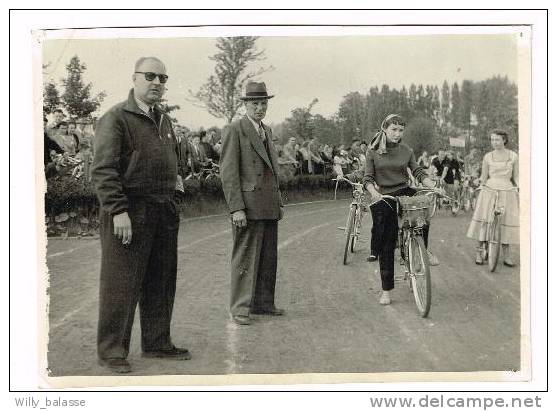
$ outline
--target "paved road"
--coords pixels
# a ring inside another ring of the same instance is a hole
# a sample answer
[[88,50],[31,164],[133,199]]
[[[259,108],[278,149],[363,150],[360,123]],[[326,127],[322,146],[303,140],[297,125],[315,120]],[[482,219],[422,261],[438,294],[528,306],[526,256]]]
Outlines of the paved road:
[[[429,318],[423,319],[417,315],[412,297],[406,284],[398,281],[393,296],[393,304],[386,307],[377,304],[381,288],[377,263],[367,263],[369,234],[363,240],[347,267],[342,264],[343,231],[336,228],[345,223],[347,204],[346,199],[291,206],[279,226],[279,267],[277,289],[277,305],[287,310],[287,316],[276,318],[258,316],[250,327],[237,326],[229,320],[227,309],[229,284],[231,234],[229,224],[225,216],[185,220],[180,227],[177,293],[173,321],[173,337],[177,345],[189,347],[194,359],[184,362],[160,361],[140,358],[138,316],[133,331],[130,360],[134,369],[133,375],[194,375],[272,373],[364,373],[372,372],[512,370],[520,368],[520,298],[519,269],[500,266],[496,273],[490,273],[486,266],[474,266],[474,242],[464,236],[470,216],[462,215],[455,217],[440,211],[434,219],[430,236],[431,246],[442,264],[432,268],[433,286],[433,302]],[[102,375],[104,371],[96,365],[95,349],[100,251],[99,240],[53,240],[48,243],[47,262],[50,272],[50,324],[49,367],[52,375]],[[366,219],[364,232],[369,233],[370,220]]]

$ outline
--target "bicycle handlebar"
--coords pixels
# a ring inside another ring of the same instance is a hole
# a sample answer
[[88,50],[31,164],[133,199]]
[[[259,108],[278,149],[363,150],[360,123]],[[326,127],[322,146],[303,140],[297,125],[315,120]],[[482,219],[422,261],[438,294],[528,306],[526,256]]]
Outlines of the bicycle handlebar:
[[331,180],[336,182],[335,187],[334,200],[338,199],[337,198],[337,193],[338,185],[340,181],[345,181],[349,183],[356,190],[363,193],[363,184],[359,183],[355,183],[349,180],[343,176],[338,176],[335,178]]
[[345,181],[347,182],[354,187],[358,187],[363,188],[363,184],[361,183],[353,182],[343,176],[338,176],[335,178],[331,180],[337,182],[337,184],[341,181]]
[[[417,193],[421,192],[426,191],[431,194],[433,194],[446,198],[451,201],[456,203],[458,201],[451,197],[431,189],[425,188],[426,189],[421,189],[417,190]],[[374,205],[381,201],[385,201],[386,199],[390,199],[396,201],[398,205],[397,197],[392,196],[388,195],[381,195],[381,199],[371,204],[372,207]]]

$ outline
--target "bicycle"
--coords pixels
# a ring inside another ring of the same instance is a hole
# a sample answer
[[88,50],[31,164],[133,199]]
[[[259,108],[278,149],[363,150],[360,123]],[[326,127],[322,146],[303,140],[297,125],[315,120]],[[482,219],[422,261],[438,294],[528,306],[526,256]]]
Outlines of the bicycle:
[[475,209],[476,197],[476,189],[474,186],[474,178],[469,175],[465,175],[463,179],[462,185],[462,189],[460,198],[461,206],[465,212]]
[[345,239],[343,259],[343,265],[347,265],[348,261],[349,249],[351,253],[355,252],[356,245],[360,235],[363,217],[363,213],[367,211],[369,205],[365,203],[365,193],[363,189],[363,184],[359,183],[355,183],[342,176],[339,176],[332,181],[336,181],[334,198],[337,199],[337,189],[340,181],[345,181],[353,187],[352,199],[350,206],[346,225],[343,229],[345,230]]
[[498,204],[499,198],[499,193],[504,191],[509,192],[513,191],[517,193],[519,188],[515,187],[508,189],[494,189],[486,185],[481,186],[475,190],[487,189],[495,192],[495,196],[491,213],[492,219],[487,221],[487,241],[484,247],[484,260],[487,259],[490,272],[494,272],[497,267],[501,245],[501,226],[505,211],[505,207]]
[[219,170],[220,172],[219,164],[218,164],[211,161],[202,167],[199,172],[190,172],[184,179],[184,181],[190,180],[207,181],[216,178],[220,178]]
[[[395,197],[383,194],[380,201],[393,200],[396,205],[396,213],[399,218],[399,231],[398,235],[401,254],[405,266],[404,280],[410,280],[409,284],[412,291],[418,312],[424,318],[428,316],[431,306],[432,295],[430,265],[429,259],[423,236],[423,229],[430,219],[430,211],[432,202],[436,202],[438,197],[448,198],[451,202],[455,200],[432,189],[419,189],[414,196],[403,196]],[[426,194],[419,195],[422,191]],[[392,206],[387,202],[390,208]]]

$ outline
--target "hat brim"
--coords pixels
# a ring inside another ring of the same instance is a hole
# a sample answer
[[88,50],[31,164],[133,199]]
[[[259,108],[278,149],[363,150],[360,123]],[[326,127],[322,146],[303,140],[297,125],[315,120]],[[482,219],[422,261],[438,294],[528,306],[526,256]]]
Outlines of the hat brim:
[[239,97],[240,100],[245,101],[253,100],[270,99],[274,97],[274,95],[268,95],[266,96],[243,96]]

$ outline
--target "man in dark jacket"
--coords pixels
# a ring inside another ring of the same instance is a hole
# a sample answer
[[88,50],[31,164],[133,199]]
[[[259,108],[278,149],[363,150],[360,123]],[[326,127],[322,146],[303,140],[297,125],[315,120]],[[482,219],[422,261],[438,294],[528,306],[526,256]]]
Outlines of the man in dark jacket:
[[47,130],[47,122],[46,118],[43,118],[44,130],[44,160],[45,174],[47,179],[57,174],[57,168],[51,157],[51,150],[59,154],[63,154],[64,150],[53,140],[49,136]]
[[226,127],[223,133],[223,141],[220,166],[223,191],[230,211],[233,228],[233,244],[231,270],[231,288],[230,311],[233,321],[240,325],[250,325],[249,313],[275,316],[284,314],[284,310],[277,308],[274,301],[277,264],[277,233],[278,221],[282,216],[282,203],[279,189],[278,170],[278,157],[272,142],[272,130],[261,122],[266,113],[269,96],[264,83],[249,82],[246,87],[246,93],[243,97],[246,109],[246,116]]
[[170,120],[157,106],[165,90],[165,84],[168,78],[164,64],[158,58],[149,57],[138,59],[132,79],[134,85],[127,100],[111,108],[98,122],[95,139],[95,156],[92,169],[92,178],[101,205],[100,216],[100,233],[102,250],[97,348],[100,365],[120,374],[131,371],[127,359],[135,310],[139,302],[141,326],[141,345],[144,357],[183,360],[192,358],[187,349],[174,347],[170,335],[170,326],[176,286],[177,262],[177,237],[179,225],[179,214],[174,197],[179,178],[179,149]]

